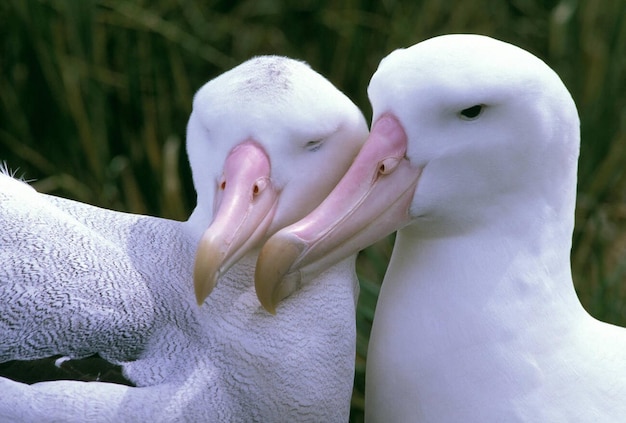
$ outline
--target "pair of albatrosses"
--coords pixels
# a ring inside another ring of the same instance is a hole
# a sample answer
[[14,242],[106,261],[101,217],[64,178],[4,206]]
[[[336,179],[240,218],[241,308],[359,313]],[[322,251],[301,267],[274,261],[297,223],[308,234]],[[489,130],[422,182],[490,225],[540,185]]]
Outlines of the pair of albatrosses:
[[[257,256],[254,249],[264,238],[313,209],[344,171],[354,151],[340,146],[319,162],[309,158],[333,145],[322,136],[270,148],[254,133],[242,136],[240,148],[230,145],[212,166],[208,144],[194,142],[193,134],[221,133],[194,116],[203,96],[198,96],[189,127],[189,157],[194,171],[199,206],[183,231],[179,223],[99,211],[93,220],[82,217],[86,206],[41,196],[15,181],[2,188],[4,198],[29,197],[79,221],[82,230],[98,232],[114,257],[125,256],[123,270],[137,275],[134,289],[142,301],[128,294],[110,294],[108,307],[81,299],[93,310],[91,331],[106,333],[112,324],[125,336],[117,335],[131,379],[135,373],[142,376],[140,389],[98,383],[52,382],[29,386],[3,380],[0,417],[20,399],[44,416],[75,417],[79,408],[85,417],[206,416],[215,419],[346,420],[345,393],[339,400],[334,397],[353,369],[354,252],[393,231],[400,230],[380,296],[368,355],[366,418],[372,421],[620,421],[626,415],[626,338],[622,329],[592,319],[582,308],[574,292],[568,260],[574,216],[579,131],[575,105],[557,75],[542,62],[522,49],[478,35],[445,35],[396,51],[383,60],[368,87],[374,114],[371,135],[333,192],[305,218],[273,234]],[[31,320],[17,351],[52,342],[33,329],[30,311],[41,308],[37,298],[46,296],[49,307],[63,308],[65,291],[37,290],[45,274],[41,269],[52,265],[27,259],[36,254],[71,263],[72,255],[49,257],[49,237],[36,239],[45,216],[16,215],[30,224],[29,238],[10,238],[13,250],[21,248],[19,272],[36,275],[27,286],[11,287],[10,328]],[[364,134],[356,122],[353,130],[337,134],[350,105],[325,113],[328,99],[319,97],[315,117],[307,103],[277,122],[265,115],[257,123],[272,134],[318,128],[332,118],[337,137],[354,136],[353,149]],[[221,263],[197,266],[197,294],[202,298],[207,291],[204,279],[224,275],[200,312],[189,305],[190,264],[194,243],[211,221],[198,252],[222,252]],[[270,169],[259,176],[236,175],[255,182],[247,205],[236,194],[229,200],[229,164],[249,148],[251,168]],[[236,245],[238,229],[245,228],[258,193],[280,193],[256,239]],[[219,223],[223,204],[241,219],[239,226],[220,232],[228,236],[222,245],[211,237],[211,227],[231,224]],[[332,165],[338,171],[320,189],[315,180],[328,159],[342,151],[347,160]],[[82,316],[63,314],[64,335],[74,333]],[[290,155],[304,154],[315,173],[303,173]],[[113,235],[99,231],[115,220],[129,222]],[[255,271],[257,296],[274,317],[259,311],[251,287]],[[120,312],[137,316],[131,324],[111,323]],[[71,268],[89,276],[100,260]],[[223,169],[223,179],[216,174],[201,177],[199,169]],[[150,267],[132,246],[149,249]],[[274,82],[264,95],[273,97],[276,89],[290,84]],[[57,224],[68,233],[81,232],[65,222]],[[280,170],[276,157],[290,157]],[[297,206],[298,199],[310,199],[306,207]],[[35,417],[23,408],[20,416]]]

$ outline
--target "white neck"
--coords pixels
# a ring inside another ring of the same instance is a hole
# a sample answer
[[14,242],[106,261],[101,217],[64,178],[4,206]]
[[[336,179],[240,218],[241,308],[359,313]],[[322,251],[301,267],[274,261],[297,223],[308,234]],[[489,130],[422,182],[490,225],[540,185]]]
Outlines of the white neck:
[[[370,421],[381,421],[370,410],[385,414],[389,421],[408,421],[409,416],[436,416],[435,421],[449,421],[441,417],[468,416],[482,402],[501,397],[511,383],[517,384],[516,394],[536,389],[538,373],[534,366],[552,366],[558,360],[559,344],[569,342],[567,333],[581,321],[590,320],[580,304],[573,287],[570,271],[569,252],[572,219],[546,213],[529,218],[520,212],[518,216],[461,234],[431,239],[417,232],[418,224],[407,227],[399,232],[378,302],[368,355],[366,406]],[[544,351],[546,336],[553,339],[550,352]],[[513,404],[504,402],[500,405],[505,415]],[[534,362],[538,355],[543,363]]]

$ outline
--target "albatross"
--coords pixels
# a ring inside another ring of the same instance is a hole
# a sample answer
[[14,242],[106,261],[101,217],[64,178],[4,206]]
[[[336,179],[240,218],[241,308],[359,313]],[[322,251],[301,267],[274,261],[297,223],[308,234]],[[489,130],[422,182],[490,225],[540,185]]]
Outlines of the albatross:
[[303,62],[276,56],[261,56],[250,60],[208,82],[196,93],[187,130],[187,148],[198,203],[188,221],[181,222],[108,210],[38,192],[22,181],[0,174],[0,361],[29,360],[58,355],[69,361],[94,354],[122,366],[125,375],[136,387],[103,382],[53,381],[28,385],[0,377],[0,421],[347,421],[353,380],[355,344],[355,299],[359,292],[352,259],[344,260],[284,304],[278,317],[266,313],[257,300],[253,279],[256,257],[263,241],[274,232],[306,215],[328,194],[347,169],[368,135],[367,123],[358,108],[333,85]]
[[626,417],[626,329],[593,319],[581,306],[573,285],[570,267],[570,252],[574,218],[579,140],[579,120],[574,102],[558,75],[537,57],[515,46],[481,35],[458,34],[436,37],[394,52],[382,60],[367,89],[373,109],[371,134],[350,169],[323,203],[307,217],[275,234],[263,247],[255,270],[260,300],[271,312],[281,299],[308,282],[306,277],[397,229],[393,253],[380,292],[368,350],[365,405],[367,422],[619,422]]

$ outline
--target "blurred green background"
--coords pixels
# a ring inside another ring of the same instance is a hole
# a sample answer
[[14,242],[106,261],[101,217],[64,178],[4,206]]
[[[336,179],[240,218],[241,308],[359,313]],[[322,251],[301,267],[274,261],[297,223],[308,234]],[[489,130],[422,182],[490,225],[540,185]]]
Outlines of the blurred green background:
[[[599,319],[626,325],[626,37],[625,0],[479,0],[455,1],[427,0],[401,1],[394,0],[284,1],[273,0],[215,1],[156,0],[152,1],[107,0],[5,0],[0,3],[0,158],[41,191],[113,209],[186,220],[196,201],[184,149],[185,129],[193,94],[206,81],[257,54],[279,54],[305,60],[353,99],[369,119],[371,111],[366,94],[366,86],[380,59],[393,50],[443,33],[470,32],[489,35],[521,46],[543,59],[560,74],[576,101],[581,118],[582,143],[579,173],[579,194],[572,256],[575,284],[585,308]],[[362,287],[358,310],[358,340],[357,363],[351,421],[362,421],[364,376],[367,342],[378,289],[392,246],[391,237],[362,252],[357,265]]]

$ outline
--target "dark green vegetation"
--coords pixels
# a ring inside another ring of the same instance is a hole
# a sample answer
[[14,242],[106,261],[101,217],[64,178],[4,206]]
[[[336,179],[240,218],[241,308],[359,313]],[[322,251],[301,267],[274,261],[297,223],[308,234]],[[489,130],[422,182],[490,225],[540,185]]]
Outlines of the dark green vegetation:
[[[185,220],[196,200],[184,151],[185,128],[194,91],[209,79],[257,54],[281,54],[305,60],[350,96],[369,118],[371,111],[366,94],[366,86],[380,59],[397,47],[407,46],[435,35],[456,32],[482,33],[519,45],[543,59],[560,74],[578,104],[582,135],[577,224],[574,236],[573,267],[577,290],[585,307],[597,318],[626,325],[626,33],[624,0],[476,0],[453,3],[436,0],[399,1],[395,0],[292,1],[264,0],[194,2],[182,0],[135,1],[131,0],[6,0],[0,3],[0,158],[41,191],[115,209]],[[362,287],[358,311],[359,338],[352,420],[362,421],[365,356],[377,292],[393,242],[387,239],[364,252],[358,261]]]

